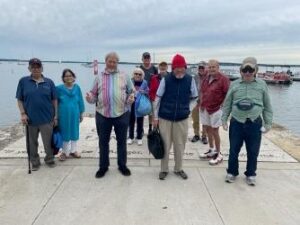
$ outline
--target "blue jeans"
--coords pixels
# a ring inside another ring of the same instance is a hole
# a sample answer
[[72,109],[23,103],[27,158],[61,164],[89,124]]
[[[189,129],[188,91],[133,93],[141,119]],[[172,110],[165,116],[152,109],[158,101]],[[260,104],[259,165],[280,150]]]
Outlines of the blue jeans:
[[100,152],[99,167],[102,168],[108,168],[110,164],[109,161],[109,144],[112,128],[113,126],[116,135],[117,145],[118,165],[120,169],[126,167],[127,159],[127,144],[126,142],[127,138],[127,134],[129,122],[129,112],[125,113],[119,117],[115,118],[108,118],[103,116],[96,111],[96,123],[97,133],[99,137],[99,148]]
[[261,117],[259,117],[252,122],[250,119],[247,119],[245,123],[239,123],[236,119],[232,118],[230,122],[229,133],[230,147],[227,173],[237,176],[239,173],[239,168],[238,156],[244,141],[245,142],[247,154],[247,163],[245,175],[248,176],[256,176],[257,163],[257,159],[259,152],[261,141],[261,133],[262,121]]

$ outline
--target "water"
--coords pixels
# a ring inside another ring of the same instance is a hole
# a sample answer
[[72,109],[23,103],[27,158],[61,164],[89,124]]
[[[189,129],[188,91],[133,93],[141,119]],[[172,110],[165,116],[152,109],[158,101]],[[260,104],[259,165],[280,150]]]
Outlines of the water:
[[[15,93],[18,82],[21,77],[29,74],[27,67],[27,64],[19,65],[15,62],[11,63],[3,62],[0,65],[0,75],[1,79],[0,86],[0,127],[10,126],[18,122],[20,118],[15,97]],[[297,116],[300,110],[300,82],[295,82],[289,86],[268,85],[274,112],[274,122],[286,127],[300,136],[300,117]],[[55,84],[61,84],[61,73],[63,69],[68,68],[72,69],[75,73],[77,77],[77,82],[81,87],[83,95],[91,88],[94,77],[92,68],[87,68],[79,64],[64,64],[44,63],[44,74],[55,82]],[[131,73],[135,65],[120,65],[119,68],[127,73]],[[94,106],[86,103],[86,112],[94,112]],[[99,71],[103,70],[103,65],[99,65]]]

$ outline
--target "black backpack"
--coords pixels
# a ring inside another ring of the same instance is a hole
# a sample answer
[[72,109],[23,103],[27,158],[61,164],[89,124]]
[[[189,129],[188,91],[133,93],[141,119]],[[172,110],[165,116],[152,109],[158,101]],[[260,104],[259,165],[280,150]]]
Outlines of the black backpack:
[[147,136],[148,144],[148,148],[151,153],[154,157],[156,159],[162,159],[164,156],[165,151],[164,150],[164,146],[163,141],[162,139],[158,128],[154,128]]

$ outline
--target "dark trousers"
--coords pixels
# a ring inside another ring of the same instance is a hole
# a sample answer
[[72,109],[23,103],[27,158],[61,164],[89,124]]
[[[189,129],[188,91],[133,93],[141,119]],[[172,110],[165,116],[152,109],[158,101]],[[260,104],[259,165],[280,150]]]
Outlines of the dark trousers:
[[40,132],[41,134],[45,152],[45,156],[44,161],[47,163],[54,161],[53,150],[51,146],[51,141],[53,129],[53,124],[51,123],[47,123],[49,124],[46,124],[34,126],[29,125],[28,127],[29,139],[30,157],[32,164],[36,165],[40,163],[40,158],[38,152],[38,138]]
[[227,173],[237,176],[239,173],[239,168],[238,156],[244,141],[245,142],[247,154],[247,163],[245,175],[248,176],[256,176],[257,163],[257,159],[259,152],[261,141],[261,132],[262,120],[259,116],[254,122],[248,119],[245,123],[239,123],[236,119],[232,118],[230,122],[229,133],[230,147]]
[[135,122],[136,120],[137,126],[137,139],[142,139],[143,135],[144,117],[136,117],[135,114],[135,102],[134,102],[131,107],[130,117],[129,126],[129,137],[130,139],[134,139],[134,134]]
[[99,168],[108,168],[110,164],[109,161],[109,144],[112,128],[113,126],[116,135],[117,145],[118,164],[119,168],[121,167],[125,167],[127,162],[127,145],[126,143],[128,126],[129,122],[129,112],[124,113],[122,116],[115,118],[108,118],[103,116],[96,111],[96,123],[97,133],[99,137],[99,147],[100,153]]

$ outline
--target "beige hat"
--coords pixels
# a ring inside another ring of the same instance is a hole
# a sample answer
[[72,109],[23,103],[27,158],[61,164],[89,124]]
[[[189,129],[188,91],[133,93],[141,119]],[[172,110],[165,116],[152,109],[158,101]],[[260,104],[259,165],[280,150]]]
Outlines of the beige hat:
[[204,61],[200,61],[198,64],[198,66],[204,66],[204,67],[208,64]]
[[258,67],[256,58],[252,57],[248,57],[244,59],[240,68],[240,70],[244,69],[246,66],[250,66],[251,68],[255,69],[255,73],[259,72],[258,71]]
[[200,67],[204,67],[204,69],[207,65],[208,64],[204,61],[200,61],[198,64],[198,69]]

